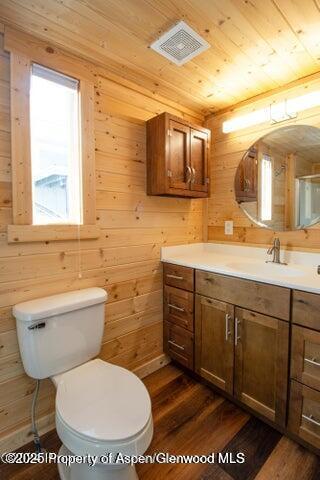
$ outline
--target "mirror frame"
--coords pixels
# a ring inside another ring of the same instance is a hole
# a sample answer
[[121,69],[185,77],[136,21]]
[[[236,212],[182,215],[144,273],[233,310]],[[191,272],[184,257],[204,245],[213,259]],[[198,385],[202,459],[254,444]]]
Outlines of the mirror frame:
[[256,139],[246,150],[238,164],[234,178],[234,198],[237,204],[245,215],[253,224],[253,226],[257,226],[263,228],[276,232],[292,232],[302,230],[306,230],[320,223],[320,213],[319,217],[306,226],[304,225],[298,226],[293,230],[277,230],[272,227],[267,225],[263,223],[257,219],[253,218],[251,214],[246,211],[243,207],[243,202],[238,202],[236,195],[237,185],[236,186],[238,170],[240,165],[247,156],[251,149],[252,151],[256,143],[261,140],[272,134],[273,132],[290,127],[310,127],[319,130],[319,137],[320,135],[320,128],[313,125],[301,124],[292,124],[290,125],[284,125],[280,127],[273,129],[264,135]]

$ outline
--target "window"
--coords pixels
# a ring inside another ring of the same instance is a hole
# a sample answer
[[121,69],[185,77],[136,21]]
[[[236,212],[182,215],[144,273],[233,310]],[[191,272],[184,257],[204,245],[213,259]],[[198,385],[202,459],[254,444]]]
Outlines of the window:
[[37,64],[32,64],[30,99],[31,160],[32,182],[32,216],[34,225],[53,224],[82,224],[82,218],[81,197],[82,199],[81,184],[80,135],[79,122],[79,81]]
[[261,189],[260,212],[260,217],[262,221],[270,221],[272,218],[272,160],[270,156],[266,154],[263,154],[261,164]]
[[52,56],[42,53],[46,49],[31,48],[30,43],[21,41],[19,45],[20,52],[10,49],[11,114],[12,212],[13,223],[7,227],[7,243],[73,240],[80,239],[97,239],[100,234],[100,229],[96,222],[96,193],[94,121],[94,89],[95,75],[82,60],[66,57],[62,54]]

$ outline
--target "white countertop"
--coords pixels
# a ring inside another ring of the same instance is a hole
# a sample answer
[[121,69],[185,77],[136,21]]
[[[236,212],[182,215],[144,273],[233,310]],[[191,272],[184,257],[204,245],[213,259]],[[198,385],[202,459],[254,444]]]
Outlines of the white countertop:
[[199,243],[193,244],[165,247],[161,247],[161,261],[216,273],[253,280],[261,282],[314,293],[320,293],[320,276],[317,272],[317,266],[320,265],[320,253],[315,253],[281,250],[281,262],[287,262],[288,265],[279,265],[271,263],[266,263],[266,260],[271,260],[271,256],[267,255],[265,248],[213,243]]

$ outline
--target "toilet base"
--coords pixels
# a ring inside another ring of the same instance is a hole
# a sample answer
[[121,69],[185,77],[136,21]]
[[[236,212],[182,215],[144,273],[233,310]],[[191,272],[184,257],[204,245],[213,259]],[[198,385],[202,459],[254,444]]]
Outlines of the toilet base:
[[[65,464],[59,463],[58,468],[59,475],[61,480],[139,480],[134,466],[115,466],[98,464],[92,467],[86,464],[73,464],[70,466],[66,466]],[[65,445],[61,445],[59,452],[59,455],[72,455],[72,453]]]

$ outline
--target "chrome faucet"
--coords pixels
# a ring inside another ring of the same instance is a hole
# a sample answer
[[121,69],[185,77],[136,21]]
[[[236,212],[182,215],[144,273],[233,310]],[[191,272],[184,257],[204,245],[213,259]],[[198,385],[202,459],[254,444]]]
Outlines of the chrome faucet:
[[287,264],[283,262],[281,262],[280,257],[280,253],[281,249],[280,240],[279,238],[274,238],[273,245],[274,246],[270,247],[267,251],[268,256],[269,255],[273,254],[273,256],[272,260],[267,260],[266,263]]

